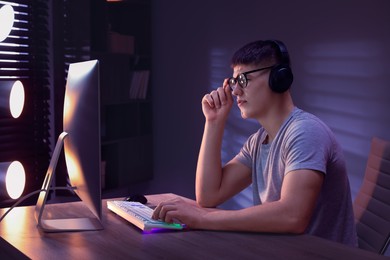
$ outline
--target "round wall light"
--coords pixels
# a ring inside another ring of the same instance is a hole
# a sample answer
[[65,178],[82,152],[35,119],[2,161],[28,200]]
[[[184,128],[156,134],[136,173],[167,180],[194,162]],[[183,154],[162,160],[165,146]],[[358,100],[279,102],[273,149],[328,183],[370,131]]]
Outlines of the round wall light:
[[14,16],[15,16],[13,7],[10,5],[3,5],[0,9],[0,19],[1,23],[0,30],[0,42],[1,42],[6,39],[9,35],[12,29],[14,21]]
[[17,80],[18,81],[11,81],[0,81],[0,101],[1,115],[7,116],[11,115],[14,118],[18,118],[21,114],[23,110],[25,101],[25,96],[24,87],[21,81]]
[[26,181],[25,171],[23,165],[18,161],[0,163],[0,187],[4,196],[4,193],[8,196],[13,199],[18,199],[22,194],[24,190]]

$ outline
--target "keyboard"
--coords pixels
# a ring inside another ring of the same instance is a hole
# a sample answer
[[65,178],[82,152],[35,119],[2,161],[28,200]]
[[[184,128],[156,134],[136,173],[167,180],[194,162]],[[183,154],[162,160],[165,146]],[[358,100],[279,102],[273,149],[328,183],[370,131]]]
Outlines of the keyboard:
[[115,213],[134,225],[140,229],[144,231],[150,231],[154,229],[172,229],[179,230],[183,229],[183,225],[176,223],[168,223],[163,221],[157,220],[152,219],[153,209],[139,202],[133,202],[113,200],[114,201],[107,201],[107,208],[111,211]]

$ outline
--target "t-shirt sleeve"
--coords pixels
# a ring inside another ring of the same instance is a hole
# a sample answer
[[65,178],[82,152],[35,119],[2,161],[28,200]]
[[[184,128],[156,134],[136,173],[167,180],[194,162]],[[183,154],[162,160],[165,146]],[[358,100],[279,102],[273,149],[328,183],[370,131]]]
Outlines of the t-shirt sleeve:
[[259,134],[258,132],[251,135],[244,144],[240,151],[235,157],[238,161],[246,166],[251,169],[252,169],[254,157],[257,145],[256,144],[259,137],[258,138]]
[[317,121],[311,121],[301,120],[292,125],[285,143],[286,147],[283,154],[285,163],[285,174],[293,170],[306,169],[319,171],[326,174],[326,167],[329,155],[329,146],[331,143],[331,139],[327,130],[321,122]]

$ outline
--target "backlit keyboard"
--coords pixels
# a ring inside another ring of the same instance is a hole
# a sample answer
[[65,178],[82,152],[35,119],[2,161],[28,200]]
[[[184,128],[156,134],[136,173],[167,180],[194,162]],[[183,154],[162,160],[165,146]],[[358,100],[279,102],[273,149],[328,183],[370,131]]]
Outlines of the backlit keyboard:
[[115,200],[113,201],[107,201],[107,205],[108,209],[125,219],[142,230],[148,231],[154,229],[176,229],[178,230],[183,229],[183,225],[176,223],[169,223],[157,220],[152,219],[153,209],[143,204],[138,202],[134,202],[122,201]]

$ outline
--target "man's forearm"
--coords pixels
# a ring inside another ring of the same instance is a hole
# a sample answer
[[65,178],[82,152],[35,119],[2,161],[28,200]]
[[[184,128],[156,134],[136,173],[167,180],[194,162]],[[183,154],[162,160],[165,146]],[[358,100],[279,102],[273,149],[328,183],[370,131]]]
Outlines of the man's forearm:
[[264,205],[260,205],[239,210],[220,210],[210,211],[206,214],[204,216],[198,228],[202,229],[211,230],[234,231],[259,232],[286,233],[293,233],[298,234],[303,233],[308,222],[301,214],[295,215],[291,210],[289,206],[283,206],[281,202],[273,202]]
[[222,177],[221,154],[223,127],[225,126],[216,124],[206,123],[199,154],[196,173],[196,197],[197,201],[201,206],[208,207],[214,207],[218,200],[218,193],[221,183]]

